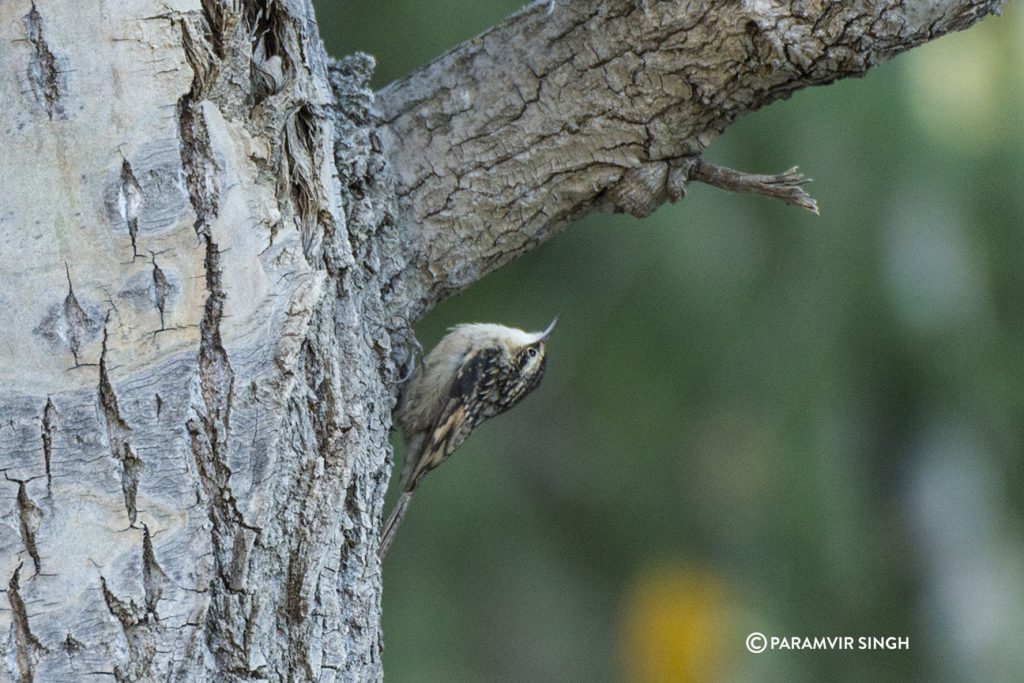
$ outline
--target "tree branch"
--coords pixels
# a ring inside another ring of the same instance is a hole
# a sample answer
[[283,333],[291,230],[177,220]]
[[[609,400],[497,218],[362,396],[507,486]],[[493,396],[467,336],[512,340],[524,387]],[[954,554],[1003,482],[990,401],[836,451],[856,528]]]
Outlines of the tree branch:
[[697,158],[690,158],[683,162],[681,168],[689,179],[731,191],[752,193],[779,199],[785,203],[807,209],[815,214],[819,213],[817,202],[801,187],[811,180],[798,172],[798,167],[792,167],[783,173],[774,175],[760,175],[748,174],[709,163]]
[[815,211],[814,201],[799,187],[804,180],[791,171],[779,176],[750,176],[699,161],[702,151],[735,119],[803,88],[862,74],[879,62],[950,31],[962,29],[998,9],[1000,0],[912,0],[770,3],[661,1],[644,4],[631,0],[579,0],[556,4],[549,15],[547,2],[538,2],[379,93],[377,105],[382,141],[394,175],[399,206],[399,228],[409,264],[410,317],[550,237],[560,228],[596,208],[647,215],[662,203],[680,198],[687,178],[729,189],[757,192]]

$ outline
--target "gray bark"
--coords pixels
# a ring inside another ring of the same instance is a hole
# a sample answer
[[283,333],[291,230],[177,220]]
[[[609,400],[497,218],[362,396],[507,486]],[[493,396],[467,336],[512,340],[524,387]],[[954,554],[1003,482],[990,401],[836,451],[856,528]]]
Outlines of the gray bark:
[[[387,155],[395,176],[401,223],[409,226],[417,267],[404,272],[420,311],[535,246],[587,212],[597,208],[646,216],[664,202],[682,197],[688,179],[778,196],[812,209],[814,205],[748,177],[744,187],[737,187],[736,176],[694,161],[734,119],[806,87],[863,75],[869,68],[926,41],[968,26],[1000,7],[1000,0],[898,0],[687,2],[643,0],[555,1],[548,14],[548,3],[534,5],[380,92],[377,103]],[[783,186],[799,185],[802,179],[782,174],[776,178]]]
[[6,601],[0,608],[0,637],[6,638],[0,679],[59,681],[104,674],[123,680],[373,680],[380,677],[380,572],[376,548],[391,455],[387,440],[399,377],[408,363],[409,321],[594,207],[646,214],[664,200],[678,198],[690,177],[744,190],[771,184],[700,164],[699,153],[736,117],[804,87],[862,73],[880,60],[984,16],[997,2],[813,3],[702,3],[577,0],[532,6],[380,94],[375,118],[367,82],[373,62],[360,55],[333,65],[324,54],[308,0],[68,2],[13,0],[0,5],[4,106],[0,112],[0,170],[7,189],[0,213],[0,569]]
[[93,3],[7,2],[0,9],[6,93],[15,93],[15,106],[4,106],[3,177],[17,186],[5,194],[0,385],[0,468],[4,472],[0,555],[7,598],[1,613],[6,679],[70,682],[106,672],[120,680],[353,680],[378,676],[380,572],[374,548],[389,460],[388,435],[393,397],[392,337],[405,327],[386,318],[380,281],[390,269],[374,236],[390,205],[374,179],[382,164],[366,122],[368,61],[354,58],[330,75],[308,2],[241,4]]

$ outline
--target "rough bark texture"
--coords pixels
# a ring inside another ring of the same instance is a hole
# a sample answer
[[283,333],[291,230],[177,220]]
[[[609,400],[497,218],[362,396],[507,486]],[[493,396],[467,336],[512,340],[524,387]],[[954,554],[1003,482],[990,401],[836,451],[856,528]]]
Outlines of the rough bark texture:
[[405,329],[386,322],[381,282],[393,270],[375,237],[388,212],[390,198],[374,184],[382,164],[367,123],[369,60],[354,57],[329,73],[308,2],[110,2],[103,4],[35,1],[0,6],[4,84],[2,175],[8,185],[0,222],[3,245],[0,342],[0,468],[4,472],[0,536],[0,574],[7,589],[0,630],[6,639],[3,680],[71,681],[105,673],[121,680],[353,680],[379,677],[379,571],[375,546],[389,457],[388,435],[393,397],[392,334]]
[[1000,0],[771,1],[560,0],[535,4],[378,94],[378,106],[386,152],[395,176],[401,223],[408,226],[409,240],[416,240],[415,267],[407,272],[414,311],[420,311],[550,237],[562,227],[595,208],[646,216],[664,202],[682,197],[689,178],[737,189],[735,183],[715,182],[715,174],[693,175],[700,167],[690,163],[736,118],[804,88],[864,74],[869,68],[923,42],[968,25],[999,8]]
[[[732,119],[802,87],[861,73],[881,59],[978,18],[995,7],[995,2],[685,3],[581,0],[535,5],[381,94],[379,139],[371,116],[370,59],[358,56],[332,65],[323,53],[308,0],[143,0],[131,3],[10,0],[0,5],[0,84],[8,98],[0,113],[0,171],[7,189],[0,217],[0,487],[0,580],[6,588],[0,626],[5,642],[1,679],[59,681],[106,675],[121,680],[373,680],[381,676],[379,524],[391,457],[387,439],[398,378],[408,361],[409,320],[596,206],[642,214],[681,194],[686,177],[730,178],[691,162]],[[385,150],[397,185],[387,184]]]

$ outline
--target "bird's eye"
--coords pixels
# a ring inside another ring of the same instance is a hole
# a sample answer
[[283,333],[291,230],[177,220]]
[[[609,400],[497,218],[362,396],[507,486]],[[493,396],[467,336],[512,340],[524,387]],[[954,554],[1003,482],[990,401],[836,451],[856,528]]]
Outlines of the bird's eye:
[[538,352],[536,348],[532,347],[529,347],[527,352],[530,358],[533,358],[537,356]]

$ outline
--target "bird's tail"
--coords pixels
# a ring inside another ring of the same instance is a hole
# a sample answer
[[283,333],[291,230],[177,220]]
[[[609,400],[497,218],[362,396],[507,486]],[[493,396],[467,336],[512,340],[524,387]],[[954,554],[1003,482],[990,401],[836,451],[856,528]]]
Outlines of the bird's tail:
[[400,497],[385,524],[378,552],[380,559],[384,558],[394,538],[395,533],[404,516],[407,509],[413,493],[412,491],[403,491]]

